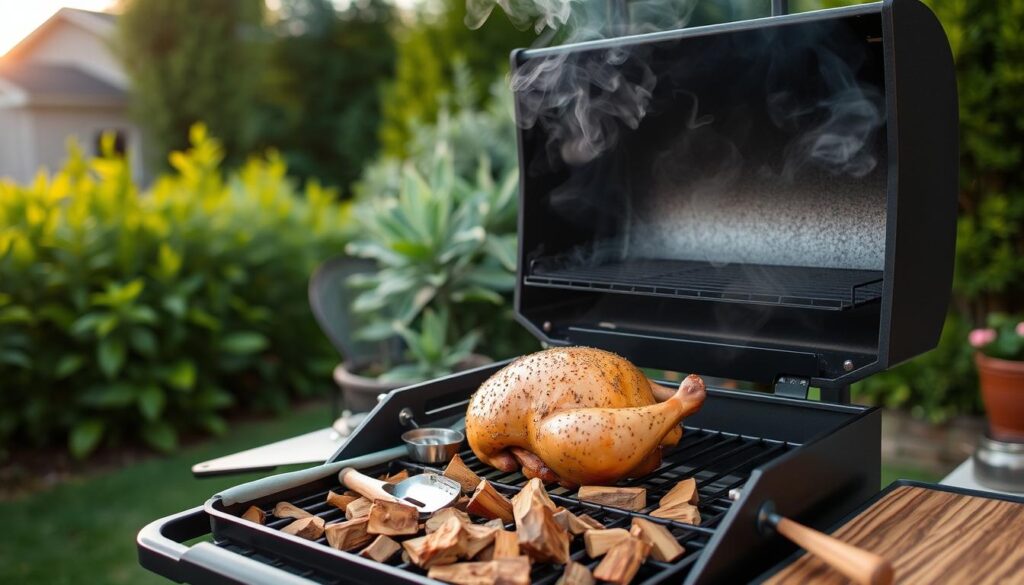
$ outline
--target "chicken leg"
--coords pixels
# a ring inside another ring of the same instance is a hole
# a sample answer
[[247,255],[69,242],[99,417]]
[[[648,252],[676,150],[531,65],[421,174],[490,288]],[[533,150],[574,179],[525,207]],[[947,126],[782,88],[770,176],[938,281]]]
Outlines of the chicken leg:
[[610,483],[643,467],[650,467],[650,455],[658,449],[663,438],[685,417],[697,411],[702,404],[705,396],[704,384],[698,376],[692,375],[683,381],[674,395],[664,402],[647,406],[627,408],[582,408],[559,411],[543,419],[535,432],[533,447],[536,454],[562,481],[582,485],[598,485]]

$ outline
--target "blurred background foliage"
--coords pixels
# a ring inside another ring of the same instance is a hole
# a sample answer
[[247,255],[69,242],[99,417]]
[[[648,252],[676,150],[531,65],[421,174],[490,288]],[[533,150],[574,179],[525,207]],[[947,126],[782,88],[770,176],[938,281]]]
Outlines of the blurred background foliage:
[[[122,162],[105,156],[89,162],[74,152],[63,171],[30,184],[0,186],[0,362],[0,446],[16,438],[38,446],[66,441],[75,453],[140,436],[157,448],[171,448],[180,432],[223,430],[223,413],[234,407],[281,408],[291,397],[327,389],[330,366],[339,359],[314,326],[306,301],[306,280],[318,262],[342,252],[357,230],[342,200],[352,198],[372,222],[385,217],[371,211],[400,201],[403,176],[421,176],[428,206],[454,196],[444,184],[475,191],[516,181],[515,134],[506,79],[510,49],[559,39],[516,29],[498,12],[477,32],[464,27],[464,0],[435,0],[397,7],[383,0],[357,0],[343,4],[322,0],[280,0],[269,10],[261,0],[126,0],[118,44],[135,86],[134,108],[150,139],[148,154],[168,171],[149,188],[132,185]],[[954,300],[939,349],[855,386],[855,399],[901,408],[934,422],[981,411],[966,333],[993,311],[1020,312],[1024,298],[1024,0],[983,3],[928,0],[947,30],[957,63],[961,112],[961,198]],[[490,287],[503,300],[486,320],[468,319],[453,332],[436,333],[440,305],[401,324],[407,345],[435,348],[439,334],[451,345],[487,323],[476,350],[498,359],[533,347],[512,317],[507,282]],[[694,25],[766,16],[770,2],[702,0],[691,15]],[[793,0],[794,12],[847,3],[830,0]],[[433,183],[441,150],[453,176],[449,183]],[[502,265],[501,251],[475,258],[484,265]],[[188,129],[201,120],[219,141]],[[507,240],[511,223],[492,234]],[[383,244],[409,250],[399,237]]]
[[319,262],[343,247],[348,238],[348,206],[337,203],[336,194],[311,182],[297,191],[279,154],[251,159],[230,174],[222,169],[223,149],[201,126],[194,127],[189,150],[171,154],[172,170],[144,192],[132,183],[125,160],[110,155],[88,160],[74,146],[65,167],[52,176],[41,175],[29,186],[0,181],[0,421],[0,449],[13,440],[24,446],[47,446],[64,439],[73,455],[85,455],[101,444],[135,444],[139,438],[157,450],[174,449],[180,432],[223,432],[227,426],[221,414],[233,407],[281,411],[292,396],[310,396],[327,388],[336,356],[312,319],[306,300],[307,277]]

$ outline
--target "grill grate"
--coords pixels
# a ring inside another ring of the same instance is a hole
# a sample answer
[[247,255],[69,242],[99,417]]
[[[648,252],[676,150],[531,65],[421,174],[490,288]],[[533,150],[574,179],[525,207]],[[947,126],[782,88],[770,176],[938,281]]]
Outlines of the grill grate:
[[[647,490],[649,507],[635,512],[579,501],[574,490],[553,484],[546,486],[553,501],[577,514],[587,513],[606,526],[629,528],[632,516],[640,516],[667,527],[686,550],[684,556],[670,564],[647,559],[633,583],[656,583],[681,580],[694,564],[729,507],[728,493],[730,489],[742,486],[754,468],[782,454],[797,445],[787,443],[696,428],[687,428],[680,443],[663,457],[662,465],[649,475],[625,481],[621,485],[644,486]],[[698,507],[702,517],[701,526],[696,526],[649,516],[656,507],[659,499],[679,481],[689,477],[696,477],[700,500]],[[300,565],[290,565],[287,560],[223,539],[217,544],[258,560],[307,577],[316,582],[332,583],[344,580],[344,567],[339,565],[337,576],[311,571]],[[528,480],[519,472],[505,473],[485,465],[468,448],[460,454],[467,466],[511,498]],[[344,520],[344,513],[325,503],[326,489],[300,498],[292,498],[291,503],[330,522]],[[534,584],[553,584],[562,574],[562,566],[536,563],[530,576]],[[367,472],[377,474],[407,469],[412,473],[441,470],[402,458]],[[570,552],[571,558],[593,570],[599,562],[586,556],[582,538],[573,538]],[[425,571],[402,561],[399,554],[387,563],[394,567],[424,576]],[[268,522],[267,527],[281,529],[293,520],[276,519]],[[326,538],[317,541],[326,546]],[[264,510],[269,516],[272,506]],[[514,524],[505,527],[514,531]]]
[[528,286],[690,298],[834,310],[844,310],[879,299],[882,293],[882,280],[880,271],[737,264],[718,266],[706,262],[648,259],[588,266],[567,265],[563,262],[544,260],[533,261],[525,281]]

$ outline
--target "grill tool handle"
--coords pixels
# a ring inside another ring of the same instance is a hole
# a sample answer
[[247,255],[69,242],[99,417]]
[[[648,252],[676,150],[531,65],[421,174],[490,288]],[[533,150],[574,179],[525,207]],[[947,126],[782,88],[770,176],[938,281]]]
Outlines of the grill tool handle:
[[762,522],[771,527],[791,541],[817,557],[859,585],[891,585],[894,579],[892,564],[885,558],[847,543],[789,519],[776,514],[772,505],[768,503],[762,511]]
[[384,490],[385,482],[368,476],[351,467],[346,467],[338,473],[339,481],[348,488],[371,500],[380,499],[401,503],[405,503],[390,493]]

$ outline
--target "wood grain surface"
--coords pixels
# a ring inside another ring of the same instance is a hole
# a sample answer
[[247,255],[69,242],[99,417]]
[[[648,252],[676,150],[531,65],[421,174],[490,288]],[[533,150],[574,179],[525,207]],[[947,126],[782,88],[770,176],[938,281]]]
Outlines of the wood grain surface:
[[[966,583],[971,585],[1024,583],[1024,504],[963,495],[911,486],[900,486],[833,533],[837,538],[884,556],[892,561],[895,571],[895,584],[911,584]],[[848,580],[813,557],[806,554],[765,582],[772,585],[813,584],[846,584]]]

